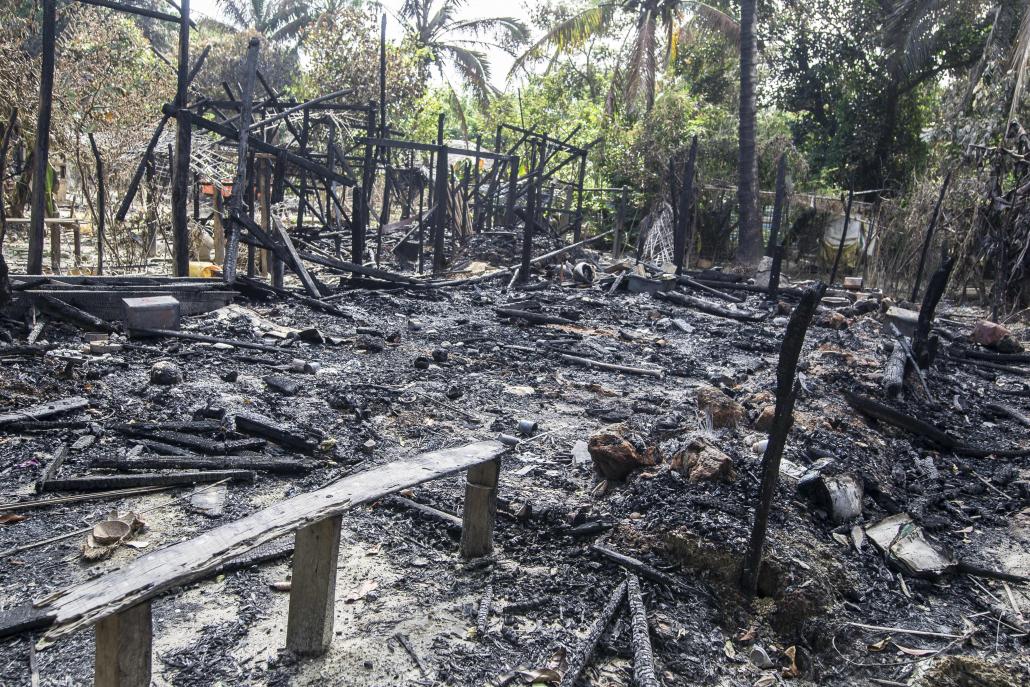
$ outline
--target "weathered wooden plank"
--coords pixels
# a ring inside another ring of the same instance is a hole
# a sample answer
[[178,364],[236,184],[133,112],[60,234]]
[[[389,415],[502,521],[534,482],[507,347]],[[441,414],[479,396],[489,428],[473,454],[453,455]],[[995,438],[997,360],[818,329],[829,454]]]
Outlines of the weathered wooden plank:
[[311,524],[299,530],[296,535],[287,629],[287,648],[301,655],[320,655],[329,648],[333,634],[336,577],[338,563],[342,516],[336,515]]
[[147,601],[101,620],[96,627],[94,687],[149,687],[151,680],[152,628],[151,603]]
[[0,414],[0,426],[19,421],[36,420],[76,411],[88,407],[89,403],[86,398],[76,396],[40,404],[7,413]]
[[420,483],[458,473],[471,467],[498,458],[507,448],[499,442],[490,440],[423,454],[413,460],[395,462],[347,477],[321,489],[286,500],[234,522],[205,532],[193,539],[146,554],[108,574],[64,590],[36,603],[45,608],[54,619],[54,626],[40,641],[40,648],[95,623],[100,619],[153,597],[170,588],[198,579],[227,560],[304,526],[344,512],[352,507]]
[[500,460],[493,460],[475,466],[469,469],[467,478],[465,500],[462,519],[462,533],[460,549],[463,557],[470,559],[491,554],[493,547],[492,538],[496,519],[497,499],[497,488],[500,466]]

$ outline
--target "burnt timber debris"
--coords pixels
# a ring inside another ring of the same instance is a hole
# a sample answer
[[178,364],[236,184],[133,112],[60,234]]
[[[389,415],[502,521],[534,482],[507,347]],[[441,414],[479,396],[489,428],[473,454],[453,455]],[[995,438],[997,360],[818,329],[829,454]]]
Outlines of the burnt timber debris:
[[[1030,478],[1027,329],[995,323],[947,299],[954,259],[946,254],[933,271],[926,263],[950,177],[945,177],[919,259],[911,302],[897,302],[846,273],[844,230],[835,249],[828,284],[787,274],[786,156],[779,159],[765,266],[753,271],[697,266],[698,137],[669,162],[668,221],[630,222],[629,189],[587,189],[583,172],[592,149],[529,127],[502,124],[491,145],[445,141],[442,114],[433,143],[410,140],[385,121],[385,102],[349,103],[346,89],[298,102],[268,87],[256,37],[247,46],[241,85],[218,100],[190,96],[208,51],[190,62],[189,0],[167,12],[87,0],[179,26],[177,86],[117,207],[118,223],[132,212],[164,129],[174,122],[170,274],[124,273],[105,251],[102,221],[91,274],[71,274],[53,249],[45,275],[43,194],[33,186],[25,271],[3,276],[0,357],[0,469],[7,479],[0,510],[0,554],[6,588],[0,608],[0,684],[21,684],[28,664],[54,682],[94,679],[97,685],[317,683],[318,670],[332,671],[342,684],[637,684],[934,684],[932,672],[948,658],[1012,686],[1030,678],[1016,662],[1030,637]],[[145,528],[101,562],[88,562],[82,534],[129,512]],[[45,0],[39,131],[49,130],[57,7]],[[229,173],[202,177],[190,154],[200,146],[235,161]],[[585,198],[610,195],[609,223],[590,224]],[[109,202],[102,153],[91,134],[100,207]],[[200,256],[190,242],[191,223],[210,233],[214,255]],[[212,211],[204,221],[187,216],[190,199]],[[0,170],[4,169],[15,112],[0,144]],[[668,262],[646,247],[660,239],[672,246]],[[843,218],[846,228],[858,193],[849,190]],[[39,136],[34,153],[45,162],[48,136]],[[191,261],[210,264],[205,276],[191,276]],[[894,637],[918,637],[920,649],[894,643]]]

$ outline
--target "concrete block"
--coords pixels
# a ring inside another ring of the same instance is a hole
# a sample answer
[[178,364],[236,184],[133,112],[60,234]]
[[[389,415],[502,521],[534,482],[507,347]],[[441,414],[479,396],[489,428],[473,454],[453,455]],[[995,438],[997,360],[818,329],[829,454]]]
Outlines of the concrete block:
[[130,332],[141,329],[155,329],[176,330],[180,329],[180,302],[172,296],[151,296],[153,297],[129,298],[122,299],[125,310],[125,319],[127,328]]

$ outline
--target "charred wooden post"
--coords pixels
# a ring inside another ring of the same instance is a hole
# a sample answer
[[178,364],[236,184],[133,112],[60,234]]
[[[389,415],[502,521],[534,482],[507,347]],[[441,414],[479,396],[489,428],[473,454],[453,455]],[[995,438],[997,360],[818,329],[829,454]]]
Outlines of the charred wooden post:
[[296,531],[287,628],[287,648],[301,655],[320,655],[328,649],[333,635],[336,575],[338,561],[342,516],[337,515],[320,520]]
[[[304,212],[307,196],[307,177],[306,170],[301,169],[300,172],[301,176],[300,181],[300,189],[298,193],[300,200],[298,207],[296,222],[296,227],[298,231],[303,230],[304,216]],[[308,140],[310,128],[310,110],[304,107],[302,117],[302,125],[300,133],[299,146],[299,153],[302,157],[307,155]],[[358,214],[355,208],[354,214]]]
[[497,490],[500,467],[500,459],[494,459],[469,468],[467,475],[464,509],[462,515],[462,533],[460,546],[461,554],[466,560],[488,555],[493,551],[493,532],[496,520]]
[[[5,204],[0,196],[0,308],[5,306],[11,301],[11,293],[8,266],[4,258],[2,249],[6,234],[7,225]],[[5,170],[7,166],[6,161],[11,139],[18,122],[18,107],[12,107],[10,118],[0,139],[0,171]]]
[[613,259],[617,259],[621,257],[622,251],[622,244],[624,240],[627,212],[628,190],[625,184],[620,191],[616,217],[612,254]]
[[225,248],[225,237],[222,187],[212,180],[212,199],[213,213],[212,217],[213,227],[214,261],[217,264],[224,264],[226,251]]
[[171,193],[174,266],[174,276],[189,276],[189,242],[187,210],[188,185],[190,177],[191,135],[192,128],[190,118],[182,114],[188,104],[190,29],[190,0],[182,0],[180,10],[177,74],[177,86],[174,106],[178,109],[177,122],[177,129]]
[[930,333],[935,315],[936,308],[946,289],[955,261],[954,257],[948,257],[941,265],[930,280],[921,305],[915,333],[913,340],[913,353],[918,367],[925,370],[931,366],[936,355],[938,340],[936,336],[931,337]]
[[782,153],[778,161],[774,205],[769,237],[766,250],[766,255],[775,259],[777,250],[779,246],[779,233],[781,228],[786,192],[786,153]]
[[831,271],[828,283],[832,285],[835,279],[846,241],[849,226],[854,194],[853,188],[849,188],[843,226],[835,257]]
[[544,150],[540,149],[540,162],[538,163],[538,152],[535,144],[531,144],[530,161],[530,170],[527,180],[528,187],[527,193],[524,228],[521,253],[521,264],[517,280],[521,283],[527,282],[529,278],[532,253],[533,227],[536,223],[537,209],[537,203],[540,182],[539,173],[542,166]]
[[151,683],[152,627],[151,601],[144,601],[118,613],[105,617],[96,624],[95,647],[95,687],[149,687]]
[[446,265],[445,254],[445,235],[449,217],[449,174],[448,151],[444,143],[444,115],[440,114],[438,119],[436,165],[433,196],[435,204],[433,215],[433,270],[435,274],[442,271]]
[[518,156],[514,156],[509,160],[510,167],[508,188],[507,190],[504,220],[506,228],[513,228],[515,220],[515,209],[518,192],[518,180],[520,164],[520,160]]
[[[258,190],[260,199],[261,221],[261,227],[270,236],[272,232],[271,198],[272,192],[271,169],[270,156],[263,154],[258,157],[257,163],[258,167],[257,174]],[[278,256],[274,256],[269,249],[263,249],[261,253],[261,260],[260,271],[263,277],[270,273],[272,285],[276,288],[283,289],[284,263]]]
[[580,651],[571,658],[567,669],[561,680],[559,687],[575,687],[583,670],[589,662],[601,638],[626,595],[627,581],[622,581],[613,592],[601,612],[595,620],[583,642]]
[[33,161],[32,189],[30,214],[29,247],[26,273],[31,274],[42,274],[42,261],[47,193],[47,179],[55,63],[56,41],[56,0],[42,0],[42,51],[35,147]]
[[480,162],[480,154],[482,150],[482,135],[477,133],[476,140],[476,153],[474,161],[472,197],[473,207],[472,206],[473,216],[472,223],[473,231],[477,233],[481,231],[483,197],[480,190],[481,181]]
[[387,108],[386,95],[387,67],[386,48],[387,15],[384,13],[381,18],[379,49],[379,124],[380,138],[386,138],[388,131],[386,106]]
[[633,661],[634,683],[638,687],[661,687],[655,673],[653,653],[650,640],[646,609],[641,593],[639,580],[636,575],[628,573],[626,581],[627,587],[627,597],[631,620],[631,641],[634,657]]
[[[371,143],[366,143],[363,159],[361,188],[355,196],[355,203],[352,209],[352,261],[358,264],[364,263],[365,244],[370,214],[369,208],[371,189],[374,178],[374,149]],[[370,103],[366,115],[366,135],[370,140],[375,136],[376,122],[375,107]]]
[[[253,152],[249,152],[247,159],[247,170],[246,174],[247,182],[244,198],[245,217],[250,220],[254,220],[257,195],[256,189],[257,181],[255,158]],[[257,248],[254,241],[247,241],[247,258],[246,262],[247,276],[251,278],[255,277],[257,273]]]
[[818,304],[825,290],[825,285],[818,282],[803,293],[800,302],[792,314],[785,333],[778,362],[775,412],[767,446],[763,458],[761,483],[753,527],[744,561],[741,586],[744,593],[753,596],[757,591],[760,568],[769,515],[773,499],[778,486],[780,463],[787,436],[793,422],[793,410],[797,395],[796,370],[806,333]]
[[[243,225],[239,218],[244,214],[243,202],[248,184],[247,170],[249,155],[248,145],[250,141],[250,135],[239,135],[237,152],[237,169],[229,204],[228,233],[225,258],[223,269],[223,277],[227,284],[235,283],[240,237]],[[242,132],[247,132],[252,116],[252,101],[260,41],[256,36],[249,41],[245,65],[243,92],[241,96],[240,125],[238,129]]]
[[[93,155],[95,159],[95,169],[97,180],[97,205],[96,209],[98,222],[96,229],[97,253],[97,275],[103,275],[104,267],[104,250],[106,215],[106,196],[103,161],[95,140],[93,133],[89,133],[88,137]],[[76,252],[78,257],[78,246]]]
[[582,237],[583,209],[583,198],[586,170],[587,154],[584,150],[580,156],[580,161],[576,184],[576,191],[577,195],[573,237],[574,242],[579,242]]
[[691,146],[685,168],[683,181],[680,189],[677,231],[674,237],[674,261],[677,276],[683,273],[684,266],[684,258],[686,251],[688,229],[691,223],[694,200],[694,182],[698,142],[696,134],[692,140]]
[[384,166],[384,175],[383,198],[379,219],[379,225],[377,231],[376,245],[375,264],[379,266],[381,259],[382,246],[384,227],[390,222],[391,206],[391,201],[390,197],[392,192],[393,178],[389,164],[389,149],[384,149],[383,153],[386,163]]
[[779,292],[779,285],[782,267],[782,262],[786,252],[786,245],[782,244],[775,247],[772,261],[768,291],[770,298],[774,299],[778,298]]
[[926,260],[935,230],[941,211],[944,199],[949,185],[951,176],[951,169],[946,173],[924,240],[922,247],[910,301],[915,302],[918,297],[919,290]]

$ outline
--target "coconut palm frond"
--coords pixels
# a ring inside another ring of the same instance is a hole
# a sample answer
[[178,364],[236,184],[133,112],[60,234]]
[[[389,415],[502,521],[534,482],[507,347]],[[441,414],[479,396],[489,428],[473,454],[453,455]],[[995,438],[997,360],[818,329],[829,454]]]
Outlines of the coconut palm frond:
[[1027,68],[1030,61],[1030,7],[1024,13],[1014,46],[1011,61],[1011,65],[1016,75],[1016,80],[1013,88],[1012,99],[1010,104],[1008,122],[1009,126],[1014,121],[1017,110],[1025,89],[1025,80]]
[[657,21],[654,11],[646,10],[641,15],[638,23],[637,34],[633,44],[627,71],[626,97],[632,104],[642,95],[646,98],[646,110],[650,110],[654,102],[656,83],[656,61],[655,57]]
[[250,26],[250,15],[245,5],[234,0],[218,0],[218,6],[227,17],[236,29],[243,29]]
[[490,66],[483,53],[453,45],[440,46],[441,52],[449,55],[456,71],[482,105],[486,103],[495,90],[489,83],[490,75]]
[[271,33],[268,38],[273,41],[278,41],[291,39],[297,37],[301,31],[310,21],[308,15],[300,15],[287,22]]
[[521,68],[529,61],[540,58],[550,50],[564,52],[583,45],[589,40],[610,28],[620,5],[613,2],[600,2],[557,24],[516,59],[511,69],[512,73]]
[[495,17],[458,21],[449,25],[447,30],[460,31],[466,31],[475,35],[494,34],[506,34],[508,38],[518,43],[523,43],[529,39],[530,31],[527,25],[519,19],[512,17]]
[[[710,30],[721,35],[734,46],[739,46],[740,38],[740,25],[737,19],[724,11],[706,3],[700,2],[686,2],[676,14],[676,20],[677,28],[689,26],[693,24]],[[675,60],[675,52],[670,56]]]

